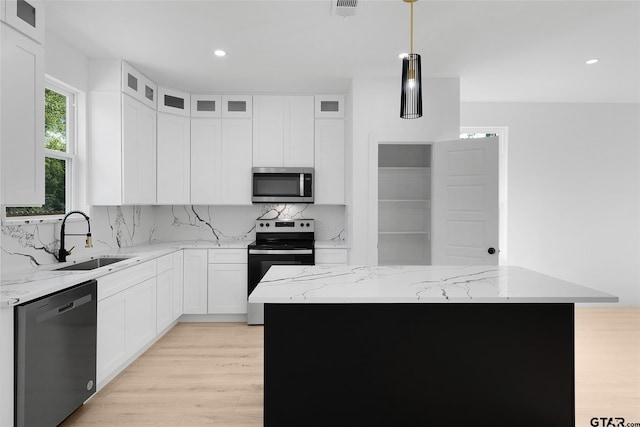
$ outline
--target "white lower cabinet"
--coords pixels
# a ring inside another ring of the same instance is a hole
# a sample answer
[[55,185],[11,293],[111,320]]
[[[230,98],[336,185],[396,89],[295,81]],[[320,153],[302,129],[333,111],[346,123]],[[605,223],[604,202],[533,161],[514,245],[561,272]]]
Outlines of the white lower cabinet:
[[[157,303],[156,322],[156,332],[159,333],[165,329],[172,323],[173,319],[173,270],[172,269],[158,273],[156,280],[156,299]],[[172,255],[167,255],[170,259],[173,263]]]
[[208,313],[213,314],[247,314],[247,253],[246,249],[210,249],[208,253]]
[[152,278],[128,290],[126,313],[126,340],[128,349],[131,356],[140,350],[156,336],[156,278]]
[[100,385],[127,360],[126,335],[126,293],[122,292],[98,302],[97,311],[97,384]]
[[183,254],[181,250],[174,253],[157,258],[156,298],[157,303],[156,324],[156,332],[159,334],[166,330],[173,322],[179,318],[182,313],[183,305],[183,270],[182,266]]
[[107,298],[98,301],[97,312],[97,382],[99,387],[129,359],[156,337],[156,278],[152,277],[123,291],[117,293]]
[[208,312],[212,314],[247,314],[247,262],[235,264],[209,264],[208,271]]
[[172,283],[172,288],[173,296],[172,301],[172,321],[177,320],[183,313],[183,259],[184,259],[182,250],[174,252],[172,256],[173,260]]
[[183,314],[207,314],[207,249],[184,249],[184,262],[183,266],[184,270],[183,278],[184,282],[183,301]]
[[347,249],[340,249],[331,248],[327,249],[315,249],[315,264],[347,264],[348,260]]

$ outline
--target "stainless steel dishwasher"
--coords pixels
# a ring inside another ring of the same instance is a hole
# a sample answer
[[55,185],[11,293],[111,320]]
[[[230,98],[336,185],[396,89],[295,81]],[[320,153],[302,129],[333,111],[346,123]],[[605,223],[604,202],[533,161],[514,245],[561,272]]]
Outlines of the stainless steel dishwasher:
[[47,426],[57,426],[87,400],[95,392],[96,364],[97,286],[96,280],[92,280],[68,289],[16,307],[14,312],[15,322],[15,426],[20,427]]

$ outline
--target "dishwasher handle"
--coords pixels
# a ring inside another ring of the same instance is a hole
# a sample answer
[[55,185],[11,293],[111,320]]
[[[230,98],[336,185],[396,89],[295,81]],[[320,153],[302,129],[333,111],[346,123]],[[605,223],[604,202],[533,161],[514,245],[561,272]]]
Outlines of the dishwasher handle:
[[57,316],[62,315],[87,303],[92,301],[92,294],[87,294],[72,301],[62,305],[49,310],[36,316],[36,323],[40,323],[48,320],[52,318]]

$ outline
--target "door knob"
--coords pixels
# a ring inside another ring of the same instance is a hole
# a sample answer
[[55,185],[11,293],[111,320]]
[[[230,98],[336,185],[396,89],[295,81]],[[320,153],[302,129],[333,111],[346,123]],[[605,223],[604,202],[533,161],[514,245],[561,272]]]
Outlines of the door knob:
[[496,253],[496,250],[492,247],[491,246],[488,250],[488,252],[491,256],[492,255]]

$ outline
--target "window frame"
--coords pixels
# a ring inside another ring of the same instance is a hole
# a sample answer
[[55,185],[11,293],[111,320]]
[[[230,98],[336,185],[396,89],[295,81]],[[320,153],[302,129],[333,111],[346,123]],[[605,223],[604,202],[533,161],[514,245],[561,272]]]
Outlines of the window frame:
[[[52,77],[45,75],[44,90],[48,89],[56,92],[66,97],[66,108],[67,112],[66,121],[66,152],[54,150],[43,147],[43,168],[47,157],[65,161],[65,213],[53,215],[39,215],[7,216],[7,209],[3,206],[2,213],[2,223],[7,225],[16,224],[24,224],[58,222],[62,220],[67,213],[77,208],[76,187],[80,179],[77,175],[78,151],[78,98],[82,95],[80,91]],[[45,142],[43,139],[43,146]]]

